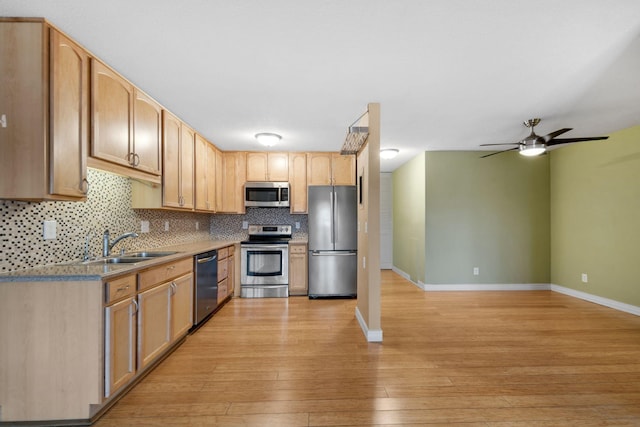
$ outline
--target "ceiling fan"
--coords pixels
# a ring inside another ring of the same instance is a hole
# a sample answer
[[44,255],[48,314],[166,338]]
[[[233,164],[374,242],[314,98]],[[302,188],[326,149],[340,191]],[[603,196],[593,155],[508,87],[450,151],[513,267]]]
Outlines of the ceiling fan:
[[543,136],[538,136],[534,131],[534,127],[540,123],[541,118],[535,118],[522,122],[526,127],[531,129],[531,134],[519,142],[512,143],[480,144],[483,146],[517,145],[515,147],[481,156],[483,158],[509,151],[519,150],[520,154],[526,156],[536,156],[545,153],[548,147],[556,145],[586,141],[601,140],[608,139],[608,136],[573,138],[556,138],[559,136],[573,129],[567,128],[560,129]]

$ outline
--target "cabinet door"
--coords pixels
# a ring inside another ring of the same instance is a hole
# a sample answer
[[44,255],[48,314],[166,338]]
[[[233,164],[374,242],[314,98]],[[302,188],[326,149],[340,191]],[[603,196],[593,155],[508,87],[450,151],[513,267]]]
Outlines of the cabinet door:
[[49,190],[51,194],[81,198],[85,196],[87,188],[86,175],[86,162],[88,138],[89,57],[84,50],[54,29],[50,29],[50,57],[51,83],[50,112],[51,122],[50,155],[50,171]]
[[309,153],[307,157],[307,185],[332,185],[331,179],[332,153],[328,152],[321,152],[319,153]]
[[180,150],[180,185],[181,207],[186,208],[193,209],[194,205],[194,154],[195,132],[183,123],[181,131]]
[[265,152],[250,152],[246,154],[246,159],[247,171],[246,180],[250,182],[255,181],[268,181],[268,154]]
[[212,144],[208,144],[207,149],[207,158],[206,181],[207,181],[206,188],[207,210],[211,212],[216,212],[216,179],[217,169],[216,171],[217,163],[217,150]]
[[138,364],[141,369],[145,367],[168,348],[171,342],[171,316],[170,312],[171,304],[171,296],[170,283],[166,283],[138,294],[138,300],[139,305],[138,324],[139,335],[138,344]]
[[[289,158],[288,153],[268,153],[268,169],[267,167],[268,175],[268,181],[281,181],[285,182],[288,181],[289,169]],[[248,162],[247,163],[247,174],[249,173]]]
[[131,145],[133,116],[133,95],[134,90],[132,85],[96,59],[92,59],[91,114],[92,125],[91,156],[125,166],[131,166],[133,162],[133,154],[130,150]]
[[235,256],[230,254],[227,260],[227,295],[233,294],[235,286]]
[[133,140],[133,158],[129,159],[134,167],[143,171],[156,175],[161,175],[161,157],[160,153],[162,120],[162,109],[159,104],[138,89],[135,89],[135,98],[133,111],[134,115]]
[[332,183],[335,185],[355,185],[355,172],[356,164],[354,155],[341,155],[338,153],[332,153]]
[[246,175],[246,158],[243,152],[223,152],[223,167],[222,188],[223,192],[222,201],[222,211],[228,213],[245,213],[243,193]]
[[224,156],[222,152],[216,149],[215,150],[216,154],[215,163],[215,212],[222,212],[224,209],[223,201],[224,197]]
[[290,212],[298,214],[307,212],[307,168],[306,153],[289,153],[289,178],[288,180],[290,184]]
[[105,397],[109,397],[132,379],[136,371],[136,329],[137,331],[135,296],[105,308]]
[[291,244],[289,248],[289,291],[290,295],[307,295],[308,291],[307,280],[307,260],[306,245]]
[[176,117],[164,110],[163,111],[163,177],[162,181],[163,195],[163,206],[168,207],[180,207],[179,176],[180,139],[181,135],[181,123]]
[[195,209],[205,211],[209,209],[208,194],[208,160],[209,162],[208,153],[209,151],[207,146],[211,145],[203,138],[200,135],[196,134],[195,141],[195,167],[194,172],[195,194]]
[[187,333],[193,325],[193,320],[192,316],[193,312],[193,275],[191,274],[174,280],[171,284],[171,340],[174,341]]

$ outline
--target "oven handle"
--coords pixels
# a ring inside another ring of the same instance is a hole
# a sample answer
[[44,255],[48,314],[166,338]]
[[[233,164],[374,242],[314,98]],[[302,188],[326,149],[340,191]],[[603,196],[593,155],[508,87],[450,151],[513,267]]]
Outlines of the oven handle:
[[259,244],[257,245],[241,245],[242,250],[243,249],[284,249],[288,248],[288,245],[273,245],[263,244]]

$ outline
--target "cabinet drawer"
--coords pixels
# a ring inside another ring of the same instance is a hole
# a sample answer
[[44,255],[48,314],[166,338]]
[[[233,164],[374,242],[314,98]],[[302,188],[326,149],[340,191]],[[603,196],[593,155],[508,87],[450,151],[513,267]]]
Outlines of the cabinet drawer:
[[231,246],[230,246],[226,249],[228,249],[228,256],[234,255],[235,251],[235,245]]
[[218,259],[224,259],[228,257],[229,251],[229,247],[225,247],[225,248],[218,249]]
[[218,303],[225,299],[228,293],[228,283],[227,279],[225,279],[218,283],[218,292],[217,299]]
[[105,303],[110,304],[121,299],[136,294],[136,275],[132,274],[124,277],[117,278],[105,283]]
[[219,282],[227,278],[228,276],[228,263],[226,259],[222,260],[218,260],[218,280]]
[[290,244],[289,248],[289,252],[292,253],[306,253],[306,245],[302,244]]
[[143,290],[168,281],[172,279],[192,272],[193,268],[193,259],[190,257],[185,259],[165,264],[139,273],[139,289]]

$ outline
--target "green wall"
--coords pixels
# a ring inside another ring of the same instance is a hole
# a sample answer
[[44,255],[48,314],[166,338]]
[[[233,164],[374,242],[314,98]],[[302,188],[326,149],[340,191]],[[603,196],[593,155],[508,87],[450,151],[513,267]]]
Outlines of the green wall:
[[[501,284],[550,283],[549,246],[550,221],[549,216],[549,157],[523,158],[516,153],[506,153],[481,160],[478,152],[458,152],[424,152],[396,170],[393,175],[394,266],[408,274],[412,281],[430,284],[465,284],[480,283]],[[473,275],[473,267],[479,267],[480,275]]]
[[[550,283],[549,251],[549,157],[524,158],[515,152],[506,153],[482,159],[479,152],[426,152],[426,284],[470,284],[474,283],[509,284]],[[479,268],[479,275],[473,275],[474,266]]]
[[393,172],[393,262],[395,267],[408,274],[413,282],[424,282],[425,278],[425,152],[417,156]]
[[[552,257],[551,274],[552,283],[640,307],[640,126],[611,134],[609,140],[575,144],[552,151],[550,168],[551,178],[551,253]],[[588,273],[588,283],[581,283],[581,273]]]

